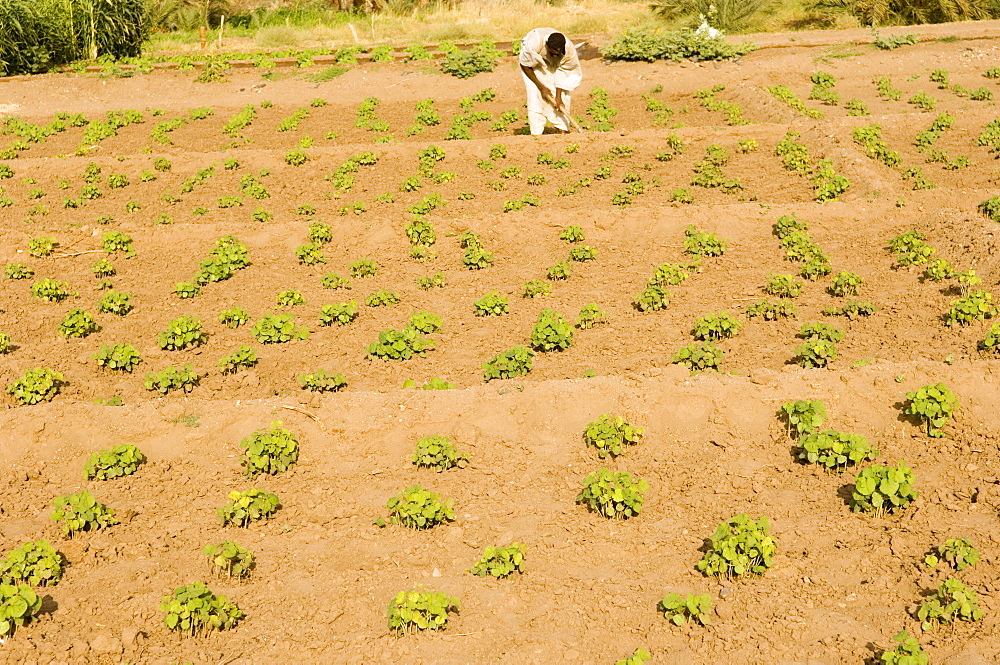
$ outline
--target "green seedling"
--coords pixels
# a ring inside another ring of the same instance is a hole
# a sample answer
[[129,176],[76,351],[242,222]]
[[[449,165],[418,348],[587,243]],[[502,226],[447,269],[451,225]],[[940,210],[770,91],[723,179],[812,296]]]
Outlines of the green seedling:
[[251,489],[244,492],[234,491],[230,492],[228,496],[230,502],[217,510],[222,526],[232,525],[246,527],[252,522],[270,518],[281,506],[277,496],[262,490]]
[[216,545],[207,545],[203,550],[203,554],[208,558],[210,569],[223,573],[229,578],[243,579],[249,577],[252,570],[255,566],[255,559],[253,553],[232,541],[225,541]]
[[915,478],[912,470],[903,461],[898,461],[896,467],[879,465],[870,465],[857,474],[850,504],[852,510],[856,512],[868,512],[880,517],[906,507],[918,496],[918,492],[911,487]]
[[262,473],[276,475],[285,471],[299,459],[299,447],[298,440],[292,432],[282,427],[282,422],[275,421],[270,424],[270,430],[258,430],[240,442],[239,446],[243,453],[241,464],[245,468],[244,473],[247,477],[252,477]]
[[640,443],[645,429],[630,424],[622,417],[603,414],[587,425],[583,433],[584,443],[596,447],[599,457],[603,459],[608,456],[616,457],[624,453],[625,446]]
[[658,604],[657,609],[663,613],[664,617],[676,626],[683,626],[688,620],[703,626],[709,624],[712,608],[712,602],[710,594],[688,594],[684,596],[677,593],[669,593]]
[[71,539],[76,532],[101,529],[119,523],[111,509],[97,501],[88,491],[84,490],[74,494],[65,495],[56,497],[54,501],[54,508],[50,518],[61,525],[64,535]]
[[193,637],[207,634],[215,630],[226,630],[234,627],[243,616],[243,612],[231,601],[226,596],[216,595],[202,582],[196,582],[192,584],[176,588],[173,593],[164,597],[160,604],[159,610],[165,613],[164,624],[169,630],[191,635]]
[[524,562],[526,554],[526,547],[520,543],[514,542],[504,547],[487,547],[481,559],[468,571],[480,577],[490,576],[499,579],[507,578],[516,573],[524,574]]
[[454,521],[455,515],[452,499],[443,499],[440,495],[423,489],[421,485],[415,485],[407,488],[387,502],[390,523],[403,525],[415,529],[427,529],[446,521]]
[[720,523],[716,531],[710,538],[711,546],[702,559],[696,564],[696,568],[706,575],[731,578],[746,575],[761,575],[772,565],[772,560],[776,550],[776,540],[769,535],[770,527],[768,519],[762,516],[755,521],[750,519],[746,514],[738,514],[728,521]]
[[146,458],[140,450],[131,444],[119,444],[107,450],[99,451],[91,455],[84,468],[84,475],[87,480],[107,480],[134,474],[140,465],[145,462]]
[[590,510],[610,519],[626,519],[640,514],[645,494],[649,488],[648,482],[641,479],[635,481],[631,475],[623,472],[617,473],[602,468],[584,478],[582,490],[577,497],[577,502],[587,505]]
[[905,414],[918,416],[925,423],[928,436],[940,438],[946,436],[941,428],[945,425],[959,406],[957,396],[942,383],[924,386],[913,392],[905,394],[908,401],[905,410]]

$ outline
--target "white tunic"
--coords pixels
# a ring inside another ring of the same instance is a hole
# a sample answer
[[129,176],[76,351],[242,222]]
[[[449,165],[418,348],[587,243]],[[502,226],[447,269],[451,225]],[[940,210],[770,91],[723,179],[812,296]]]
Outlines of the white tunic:
[[[563,91],[562,100],[565,111],[570,112],[570,92],[578,87],[582,80],[582,73],[576,49],[570,40],[566,39],[566,52],[562,58],[553,58],[548,52],[546,41],[550,35],[559,31],[544,27],[531,30],[522,41],[519,57],[520,64],[533,70],[540,83],[547,88],[554,98],[556,88]],[[547,121],[562,130],[568,129],[567,119],[552,106],[544,101],[540,91],[522,70],[527,96],[527,113],[531,135],[541,134]]]

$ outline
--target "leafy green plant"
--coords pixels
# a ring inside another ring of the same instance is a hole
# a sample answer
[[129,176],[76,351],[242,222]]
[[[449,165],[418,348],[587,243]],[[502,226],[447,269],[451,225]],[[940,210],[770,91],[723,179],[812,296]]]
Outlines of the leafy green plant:
[[196,582],[189,585],[179,587],[162,599],[159,609],[165,613],[164,624],[168,629],[196,636],[209,633],[215,630],[226,630],[234,627],[243,616],[243,612],[225,596],[217,595],[210,590],[204,582]]
[[742,325],[738,320],[726,311],[712,313],[696,319],[693,330],[694,338],[700,340],[718,340],[731,338],[740,332]]
[[427,529],[446,521],[454,521],[455,516],[452,498],[444,499],[439,495],[424,489],[418,484],[407,488],[398,495],[389,499],[387,503],[390,523],[399,524],[415,529]]
[[97,361],[99,366],[109,369],[127,372],[131,372],[142,360],[138,352],[133,346],[126,344],[116,344],[114,345],[103,345],[97,353],[93,356]]
[[20,405],[31,405],[46,401],[51,401],[58,392],[63,384],[63,374],[44,367],[25,370],[21,377],[7,386],[7,392],[13,396]]
[[358,314],[356,301],[352,301],[344,303],[325,305],[321,307],[319,316],[320,324],[324,326],[330,326],[335,323],[340,326],[346,325],[357,318]]
[[803,283],[795,279],[793,275],[785,274],[780,275],[772,275],[762,289],[768,294],[783,298],[794,298],[800,295]]
[[84,475],[87,480],[107,480],[133,474],[146,459],[143,453],[132,444],[120,444],[109,449],[93,453],[84,467]]
[[597,448],[599,457],[603,459],[609,455],[616,457],[624,453],[624,446],[638,444],[644,433],[644,429],[630,424],[622,417],[603,414],[587,425],[583,433],[584,442]]
[[944,316],[945,324],[951,326],[957,323],[961,325],[970,325],[975,321],[991,318],[997,314],[997,307],[994,303],[990,292],[983,290],[972,290],[965,296],[951,302],[949,309]]
[[221,373],[225,375],[229,374],[233,374],[244,368],[250,368],[256,365],[258,361],[258,356],[256,351],[247,345],[242,345],[230,354],[221,358],[218,364]]
[[672,623],[677,626],[682,626],[689,620],[703,626],[709,624],[712,608],[712,602],[710,594],[688,594],[684,596],[677,593],[669,593],[658,604],[657,609]]
[[659,286],[650,285],[634,297],[633,302],[633,307],[642,312],[663,310],[670,304],[671,292]]
[[566,280],[570,275],[570,265],[564,261],[557,261],[555,264],[547,269],[547,279],[554,281],[557,280]]
[[569,225],[560,232],[559,239],[572,243],[583,242],[585,239],[585,235],[583,229],[578,225]]
[[981,350],[989,352],[1000,352],[1000,323],[994,323],[987,333],[984,339],[980,342],[979,347]]
[[947,578],[940,583],[935,596],[921,605],[917,612],[917,617],[921,622],[921,628],[926,631],[932,629],[934,624],[951,623],[958,621],[978,621],[982,619],[984,614],[978,603],[978,595],[976,591],[968,587],[956,578]]
[[250,523],[271,517],[281,505],[277,495],[256,489],[251,489],[244,492],[234,491],[230,492],[228,496],[230,502],[217,510],[222,526],[233,525],[247,527]]
[[824,339],[808,339],[794,349],[800,366],[808,368],[819,367],[826,367],[829,362],[837,358],[835,343]]
[[849,320],[854,320],[862,316],[866,317],[872,315],[878,310],[871,302],[865,301],[849,300],[841,308],[831,307],[822,309],[822,314],[835,316],[838,315],[846,316]]
[[199,284],[195,282],[179,282],[175,285],[174,290],[175,294],[181,299],[188,299],[193,298],[201,294],[201,288]]
[[466,51],[457,49],[447,53],[440,66],[443,72],[461,78],[469,78],[483,72],[492,72],[503,54],[497,50],[492,42],[484,41],[478,45]]
[[448,612],[457,612],[459,608],[458,599],[442,593],[415,589],[411,591],[400,592],[390,601],[387,611],[389,629],[399,634],[406,634],[415,630],[442,630],[447,627]]
[[908,401],[905,410],[905,414],[918,416],[926,425],[928,435],[932,437],[944,437],[945,435],[941,427],[945,425],[958,407],[958,397],[942,383],[931,385],[923,386],[916,391],[905,394]]
[[718,60],[736,58],[758,48],[751,42],[732,43],[719,36],[712,36],[690,30],[672,31],[659,31],[648,28],[632,28],[619,35],[601,51],[605,59],[654,62],[658,60],[680,61],[685,58],[695,58],[701,60]]
[[551,285],[541,280],[533,279],[525,283],[522,289],[522,298],[534,298],[542,296],[548,296],[551,292]]
[[207,340],[207,334],[203,333],[201,321],[186,314],[170,322],[166,330],[158,334],[158,342],[161,349],[168,350],[182,350],[204,344]]
[[60,333],[67,338],[83,338],[102,329],[91,314],[79,308],[74,308],[69,311],[64,319],[60,323],[58,327]]
[[818,400],[798,400],[784,403],[779,412],[779,416],[785,419],[789,435],[796,435],[800,436],[814,432],[828,418],[824,403]]
[[418,440],[412,460],[415,466],[432,468],[440,472],[456,467],[463,468],[468,464],[468,456],[457,449],[451,442],[449,437],[440,435],[424,436]]
[[38,258],[47,257],[53,254],[56,247],[60,245],[55,238],[42,236],[42,237],[33,238],[28,241],[28,252],[30,256]]
[[340,289],[338,288],[351,289],[350,280],[342,277],[335,273],[326,273],[321,280],[321,284],[324,288],[333,289]]
[[308,242],[296,248],[295,252],[297,259],[301,265],[308,265],[306,266],[318,265],[327,263],[327,260],[322,251],[322,246],[315,242]]
[[768,519],[762,515],[755,522],[745,514],[739,514],[727,521],[719,524],[716,531],[710,538],[710,546],[702,559],[696,564],[696,568],[706,575],[731,578],[746,575],[761,575],[772,565],[772,560],[776,550],[776,540],[769,535],[770,527]]
[[690,275],[688,269],[698,267],[694,264],[688,265],[665,263],[657,267],[653,275],[649,280],[647,285],[661,287],[669,285],[681,285]]
[[685,253],[697,256],[707,256],[712,257],[721,256],[726,250],[727,240],[720,238],[716,233],[700,232],[693,225],[689,225],[685,231],[685,238],[684,245]]
[[343,389],[347,384],[346,378],[341,374],[330,372],[324,369],[318,369],[312,372],[302,374],[297,377],[304,390],[316,392],[334,392]]
[[114,276],[116,274],[116,270],[113,264],[105,258],[102,258],[91,265],[91,272],[98,278]]
[[883,651],[879,658],[880,665],[928,665],[929,661],[928,656],[920,646],[916,638],[909,636],[908,631],[902,630],[892,638],[898,644],[891,650]]
[[934,549],[924,560],[927,565],[932,568],[936,567],[939,561],[943,560],[956,571],[960,571],[977,563],[981,554],[969,539],[965,538],[949,539]]
[[648,482],[641,479],[635,481],[630,474],[623,472],[618,473],[602,468],[584,478],[582,490],[577,497],[577,503],[585,503],[592,512],[597,512],[607,518],[627,519],[640,513],[644,498],[643,494],[649,490]]
[[569,258],[573,261],[582,262],[596,260],[596,251],[592,247],[585,245],[574,247],[570,250]]
[[110,313],[120,316],[124,316],[132,310],[131,298],[130,294],[111,290],[104,294],[97,304],[98,310],[102,313]]
[[798,334],[799,338],[821,340],[833,343],[841,341],[844,337],[844,333],[832,325],[821,322],[810,322],[802,325]]
[[615,665],[643,665],[653,657],[650,654],[646,649],[639,647],[629,656],[623,659],[617,661]]
[[26,265],[22,263],[10,263],[5,266],[5,274],[6,278],[15,280],[28,279],[32,278],[34,275],[34,271]]
[[50,278],[46,278],[35,282],[31,286],[32,296],[48,302],[60,302],[66,299],[71,295],[67,284]]
[[370,345],[367,352],[370,357],[382,358],[384,360],[408,360],[415,356],[424,356],[428,350],[432,350],[435,346],[433,341],[421,336],[417,330],[410,328],[406,328],[400,331],[388,327],[380,333],[378,340]]
[[419,388],[425,390],[439,390],[456,389],[455,385],[437,377],[433,377],[421,386],[418,386],[414,380],[408,380],[404,381],[403,388]]
[[441,317],[428,311],[420,310],[411,314],[408,327],[425,334],[430,334],[440,331],[443,325],[443,321]]
[[11,342],[11,339],[8,333],[0,331],[0,355],[8,353],[14,348]]
[[42,605],[42,598],[26,584],[18,585],[3,583],[0,586],[0,637],[12,635],[18,626],[23,626],[29,623],[41,613]]
[[310,332],[304,327],[296,328],[292,314],[265,314],[251,327],[251,332],[257,341],[264,344],[287,342],[293,340],[303,340],[308,338]]
[[915,476],[909,466],[904,461],[898,461],[896,467],[879,465],[872,465],[859,472],[855,478],[855,484],[850,502],[851,509],[856,512],[870,512],[879,517],[906,507],[919,495],[912,487]]
[[[48,586],[58,584],[63,574],[64,556],[54,548],[48,540],[39,540],[26,542],[10,551],[0,563],[0,585],[18,586],[24,584],[32,586]],[[0,624],[0,636],[8,634]],[[4,617],[4,611],[0,608],[0,617]],[[0,607],[4,607],[4,602],[0,599]]]
[[468,571],[483,578],[488,575],[498,579],[502,579],[510,576],[515,572],[524,573],[524,562],[526,554],[526,547],[520,543],[514,542],[507,546],[501,547],[487,547],[479,561]]
[[488,293],[473,303],[475,315],[480,317],[485,316],[500,316],[508,313],[509,309],[508,300],[505,296],[501,296],[498,291],[493,291]]
[[240,579],[248,577],[255,566],[255,559],[253,553],[232,541],[225,541],[215,545],[207,545],[203,550],[203,554],[208,558],[210,567],[214,570],[224,573],[227,577]]
[[159,392],[164,395],[173,390],[181,390],[186,393],[190,392],[199,382],[200,378],[188,363],[181,367],[169,366],[158,372],[147,373],[144,378],[144,386],[146,390]]
[[495,379],[507,379],[512,377],[526,375],[531,370],[533,358],[535,354],[531,349],[523,346],[515,346],[507,351],[495,356],[483,364],[485,382]]
[[581,308],[576,325],[577,328],[584,329],[591,329],[598,325],[606,322],[607,314],[595,303],[588,303]]
[[833,430],[814,431],[800,438],[799,443],[801,449],[798,458],[809,463],[818,463],[829,469],[837,468],[842,471],[847,465],[854,464],[867,460],[874,460],[878,454],[878,449],[870,446],[866,438],[860,435],[841,432]]
[[223,310],[219,314],[218,319],[220,323],[232,329],[236,329],[247,323],[250,319],[249,314],[241,307],[236,306]]
[[244,451],[240,464],[245,468],[244,475],[252,477],[262,473],[274,475],[284,472],[299,459],[299,447],[298,440],[292,432],[282,426],[281,421],[273,421],[269,430],[258,430],[246,438],[242,439],[239,445],[240,449]]
[[780,318],[795,318],[797,309],[795,303],[784,301],[776,301],[762,300],[749,306],[745,309],[745,313],[748,318],[752,318],[759,317],[765,320],[776,320]]
[[543,309],[540,314],[531,334],[531,345],[537,351],[546,352],[556,350],[561,351],[570,347],[572,343],[572,326],[568,324],[562,315],[550,309]]
[[97,501],[89,491],[84,490],[74,494],[64,495],[56,497],[54,501],[54,509],[51,515],[51,519],[59,523],[65,535],[70,538],[77,532],[99,529],[118,524],[113,511]]
[[292,307],[298,305],[305,304],[305,300],[301,292],[294,290],[286,290],[279,293],[276,297],[276,304],[280,307]]
[[360,259],[353,262],[349,266],[351,277],[355,279],[374,276],[377,274],[378,266],[374,260],[368,259]]

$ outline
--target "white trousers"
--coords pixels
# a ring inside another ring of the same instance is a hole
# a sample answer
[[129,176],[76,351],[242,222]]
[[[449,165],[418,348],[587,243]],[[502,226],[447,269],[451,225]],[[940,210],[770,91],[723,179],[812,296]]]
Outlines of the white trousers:
[[[538,87],[522,71],[522,75],[525,85],[527,100],[527,117],[531,135],[541,135],[547,122],[561,130],[567,131],[569,127],[566,117],[555,109],[552,105],[545,102]],[[536,67],[535,72],[541,84],[547,87],[555,98],[555,89],[546,79],[554,78]],[[565,90],[562,95],[563,107],[567,114],[571,111],[571,94]]]

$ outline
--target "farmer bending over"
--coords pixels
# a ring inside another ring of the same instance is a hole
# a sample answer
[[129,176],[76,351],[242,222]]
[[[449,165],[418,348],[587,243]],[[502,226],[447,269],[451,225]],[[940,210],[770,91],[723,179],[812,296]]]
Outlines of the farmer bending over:
[[531,135],[542,134],[547,121],[562,132],[568,132],[571,92],[582,82],[582,73],[575,46],[561,33],[553,29],[544,27],[531,30],[522,41],[519,60],[527,96],[527,115]]

